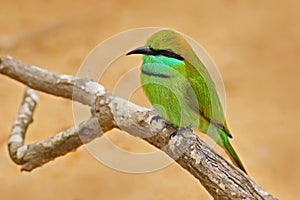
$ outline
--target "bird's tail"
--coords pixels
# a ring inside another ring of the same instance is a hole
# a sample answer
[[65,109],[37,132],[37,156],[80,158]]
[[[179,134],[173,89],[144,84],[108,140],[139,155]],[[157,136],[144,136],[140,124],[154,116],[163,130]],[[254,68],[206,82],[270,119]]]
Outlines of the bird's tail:
[[230,158],[233,163],[243,171],[247,174],[246,170],[237,154],[231,145],[229,139],[227,135],[224,131],[220,131],[221,141],[222,139],[223,144],[221,145],[224,149]]

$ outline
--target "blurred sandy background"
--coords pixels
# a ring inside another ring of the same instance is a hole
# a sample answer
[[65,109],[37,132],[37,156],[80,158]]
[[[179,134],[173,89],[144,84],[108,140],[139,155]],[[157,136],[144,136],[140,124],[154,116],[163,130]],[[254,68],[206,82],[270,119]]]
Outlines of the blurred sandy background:
[[[299,199],[300,182],[299,113],[300,109],[299,78],[300,32],[300,2],[295,0],[277,1],[239,1],[235,0],[217,1],[187,1],[183,4],[178,1],[96,1],[62,1],[56,0],[44,1],[0,0],[0,55],[11,55],[18,59],[53,71],[75,75],[83,59],[98,43],[119,32],[134,28],[152,26],[169,27],[189,35],[205,47],[218,66],[224,80],[227,94],[227,111],[228,121],[234,137],[233,144],[244,162],[252,179],[269,192],[281,199]],[[67,155],[29,173],[21,173],[18,166],[11,161],[8,155],[6,144],[11,125],[16,115],[23,93],[24,86],[4,76],[0,76],[0,199],[69,199],[73,200],[94,199],[211,199],[208,193],[191,175],[175,164],[156,172],[138,175],[122,173],[106,167],[98,162],[82,147],[76,152]],[[35,123],[30,126],[27,142],[33,142],[52,135],[73,125],[72,109],[70,101],[46,95],[40,93],[40,102],[34,115]],[[113,130],[110,135],[126,149],[135,151],[133,145],[137,144],[140,149],[149,148],[147,144]],[[117,78],[109,72],[105,84],[108,88]],[[121,76],[131,65],[118,67],[117,75]],[[143,99],[142,93],[138,93],[135,103],[140,103],[138,99]]]

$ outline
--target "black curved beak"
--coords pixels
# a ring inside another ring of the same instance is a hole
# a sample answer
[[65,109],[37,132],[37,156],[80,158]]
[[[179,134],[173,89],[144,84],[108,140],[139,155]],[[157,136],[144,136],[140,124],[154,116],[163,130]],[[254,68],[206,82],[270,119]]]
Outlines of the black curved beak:
[[152,55],[156,55],[156,51],[155,51],[149,46],[143,46],[139,47],[127,53],[126,55],[137,54]]

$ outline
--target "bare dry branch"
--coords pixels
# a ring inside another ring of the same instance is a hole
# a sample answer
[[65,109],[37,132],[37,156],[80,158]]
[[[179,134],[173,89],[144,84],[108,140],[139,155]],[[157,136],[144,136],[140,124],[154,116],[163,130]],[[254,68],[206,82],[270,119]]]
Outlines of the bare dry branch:
[[[57,157],[65,154],[76,149],[84,143],[91,142],[94,138],[99,137],[105,132],[114,128],[118,128],[127,132],[132,135],[142,138],[151,144],[162,150],[200,181],[201,183],[215,199],[275,199],[252,181],[245,173],[233,166],[225,160],[201,140],[189,129],[176,129],[161,118],[157,118],[155,112],[114,96],[107,92],[102,86],[95,82],[86,79],[53,73],[40,68],[19,62],[10,57],[0,57],[0,73],[4,74],[33,88],[50,94],[74,100],[90,106],[92,110],[90,119],[74,127],[42,141],[28,145],[23,145],[23,139],[10,139],[9,146],[12,159],[18,164],[22,164],[22,170],[29,171]],[[11,133],[11,138],[24,138],[25,132],[32,116],[33,110],[28,117],[27,125],[20,126],[22,130],[17,133]],[[30,96],[27,91],[24,96]],[[23,105],[29,103],[23,100]],[[177,134],[173,134],[175,130]]]
[[21,159],[23,150],[27,147],[24,144],[24,140],[27,129],[29,125],[33,120],[33,113],[35,109],[38,100],[38,96],[36,92],[30,88],[26,88],[21,106],[19,110],[19,113],[16,119],[13,124],[10,134],[8,142],[8,147],[11,159],[16,163],[18,164],[22,164],[22,160]]

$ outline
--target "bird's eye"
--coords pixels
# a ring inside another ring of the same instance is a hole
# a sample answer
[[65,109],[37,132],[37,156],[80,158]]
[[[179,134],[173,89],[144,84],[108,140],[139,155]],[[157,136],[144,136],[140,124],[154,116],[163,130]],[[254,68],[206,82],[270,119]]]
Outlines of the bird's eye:
[[164,50],[164,54],[167,56],[169,56],[174,52],[170,49],[166,49],[168,50]]

